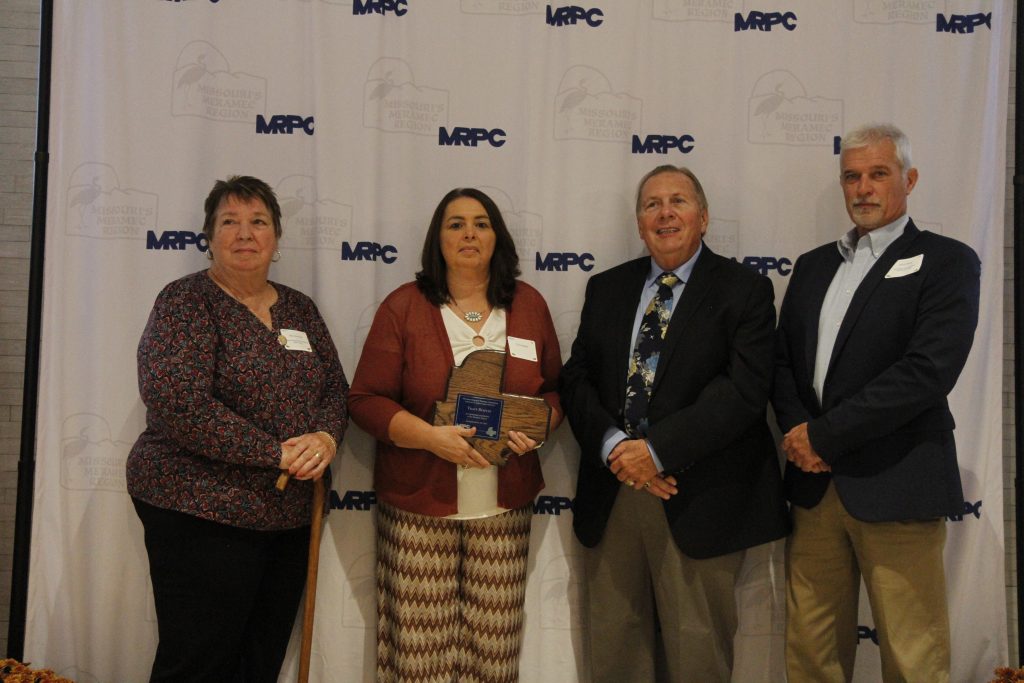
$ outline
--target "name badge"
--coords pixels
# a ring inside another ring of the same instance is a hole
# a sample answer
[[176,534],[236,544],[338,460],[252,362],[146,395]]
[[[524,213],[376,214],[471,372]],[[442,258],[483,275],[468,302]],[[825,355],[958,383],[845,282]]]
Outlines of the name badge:
[[507,339],[509,353],[512,357],[535,362],[538,360],[537,355],[535,342],[532,340],[508,336]]
[[884,278],[888,279],[901,277],[912,274],[920,270],[923,262],[923,253],[913,257],[897,260],[886,274]]
[[297,330],[286,329],[282,328],[277,341],[288,350],[311,352],[313,351],[305,332]]

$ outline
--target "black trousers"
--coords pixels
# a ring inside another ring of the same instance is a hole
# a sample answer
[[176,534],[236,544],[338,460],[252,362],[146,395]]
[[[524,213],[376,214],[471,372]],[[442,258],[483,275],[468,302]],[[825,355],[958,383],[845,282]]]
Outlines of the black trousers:
[[211,522],[184,513],[158,508],[133,498],[134,506],[143,524],[158,623],[159,641],[150,679],[151,683],[232,683],[276,683],[304,588],[310,528],[281,531],[254,531]]

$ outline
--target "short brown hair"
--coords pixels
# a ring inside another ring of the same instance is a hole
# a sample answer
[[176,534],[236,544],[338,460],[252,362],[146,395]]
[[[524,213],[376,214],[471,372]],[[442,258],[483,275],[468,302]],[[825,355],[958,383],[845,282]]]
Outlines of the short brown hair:
[[217,210],[223,200],[228,197],[233,197],[246,201],[257,199],[261,200],[271,214],[275,235],[279,240],[282,236],[281,217],[281,210],[275,194],[271,187],[260,179],[250,176],[240,176],[236,175],[223,180],[218,179],[204,202],[205,216],[203,232],[207,239],[212,241],[214,236],[214,223]]

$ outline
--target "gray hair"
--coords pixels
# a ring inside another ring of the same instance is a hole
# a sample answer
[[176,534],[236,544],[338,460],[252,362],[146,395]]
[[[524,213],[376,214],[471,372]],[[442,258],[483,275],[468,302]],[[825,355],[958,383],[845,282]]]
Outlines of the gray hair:
[[657,167],[645,174],[638,183],[636,193],[636,203],[635,212],[638,217],[641,212],[641,192],[646,182],[653,177],[665,173],[678,173],[683,175],[690,179],[694,187],[697,197],[699,208],[703,211],[707,211],[708,207],[707,199],[701,184],[697,177],[692,171],[685,167],[666,164]]
[[840,146],[840,163],[843,155],[847,150],[860,148],[885,140],[890,140],[894,144],[896,157],[905,178],[912,166],[911,147],[909,139],[904,132],[892,124],[867,124],[855,129],[842,138]]

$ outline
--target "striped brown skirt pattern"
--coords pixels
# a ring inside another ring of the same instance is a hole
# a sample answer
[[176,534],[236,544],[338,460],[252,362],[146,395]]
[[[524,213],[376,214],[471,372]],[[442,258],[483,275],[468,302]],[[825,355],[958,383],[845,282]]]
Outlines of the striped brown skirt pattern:
[[489,683],[514,682],[518,679],[518,661],[521,641],[530,527],[533,509],[529,505],[491,517],[469,520],[455,520],[414,514],[380,502],[377,517],[377,588],[378,622],[377,680],[383,682]]

